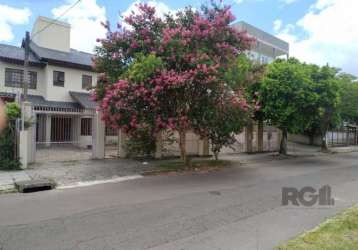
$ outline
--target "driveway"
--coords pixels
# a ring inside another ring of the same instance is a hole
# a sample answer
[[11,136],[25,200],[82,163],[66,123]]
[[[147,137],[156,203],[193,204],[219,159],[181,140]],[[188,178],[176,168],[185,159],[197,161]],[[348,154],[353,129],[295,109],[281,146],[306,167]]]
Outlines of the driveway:
[[[153,249],[157,250],[204,249],[245,250],[269,249],[303,231],[314,227],[326,218],[358,202],[358,153],[344,154],[268,161],[259,163],[249,163],[222,171],[205,174],[147,177],[140,179],[118,183],[98,185],[90,187],[25,194],[10,194],[0,196],[0,250],[14,249],[18,250],[25,249],[47,250],[68,249]],[[318,188],[326,184],[332,186],[332,194],[336,201],[334,206],[316,206],[308,208],[286,207],[281,205],[281,187],[299,187],[310,186]]]

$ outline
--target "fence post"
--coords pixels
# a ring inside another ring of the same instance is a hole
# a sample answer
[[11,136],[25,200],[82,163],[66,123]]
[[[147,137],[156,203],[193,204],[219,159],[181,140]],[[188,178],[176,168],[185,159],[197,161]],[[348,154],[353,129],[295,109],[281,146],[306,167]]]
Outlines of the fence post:
[[163,140],[163,132],[161,131],[159,132],[158,133],[156,137],[156,146],[155,157],[156,159],[160,159],[162,158],[162,154]]
[[95,159],[104,159],[105,157],[105,125],[103,121],[101,120],[101,116],[100,112],[96,112],[93,118],[93,122],[92,131],[93,129],[92,138],[92,157]]
[[34,162],[35,159],[34,154],[35,152],[33,140],[34,139],[33,134],[33,126],[32,122],[33,116],[32,107],[30,102],[23,102],[22,105],[22,127],[20,132],[19,143],[19,152],[20,160],[23,169],[26,169],[30,163]]
[[264,150],[264,125],[262,120],[259,120],[258,123],[257,137],[258,143],[258,152],[263,152]]
[[248,153],[252,153],[253,149],[252,145],[253,135],[253,123],[252,125],[251,121],[245,129],[245,136],[246,148],[246,152]]
[[121,130],[119,130],[118,135],[118,156],[121,158],[125,158],[129,155],[128,154],[126,150],[125,143],[126,145],[127,135]]

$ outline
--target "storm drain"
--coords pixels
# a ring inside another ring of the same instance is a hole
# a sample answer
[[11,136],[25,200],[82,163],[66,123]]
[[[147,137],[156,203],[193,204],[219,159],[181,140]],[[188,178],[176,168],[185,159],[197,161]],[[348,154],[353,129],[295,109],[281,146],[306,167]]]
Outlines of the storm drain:
[[15,186],[18,190],[19,192],[26,193],[44,191],[53,189],[56,187],[56,183],[54,181],[46,179],[33,179],[35,180],[31,180],[15,182]]

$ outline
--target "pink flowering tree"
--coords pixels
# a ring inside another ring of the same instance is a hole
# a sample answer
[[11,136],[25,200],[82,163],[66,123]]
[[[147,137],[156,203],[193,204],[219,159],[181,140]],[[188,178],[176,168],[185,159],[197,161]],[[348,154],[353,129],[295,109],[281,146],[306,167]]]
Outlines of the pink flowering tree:
[[245,33],[240,33],[229,25],[234,19],[230,11],[230,7],[203,7],[201,11],[195,11],[189,7],[173,16],[168,14],[165,18],[158,18],[155,14],[155,9],[145,4],[138,4],[139,14],[133,13],[125,19],[125,28],[118,24],[117,31],[112,31],[108,23],[103,25],[108,29],[107,38],[100,40],[101,46],[97,47],[94,62],[97,71],[104,73],[93,95],[94,99],[100,103],[99,107],[103,113],[103,120],[111,127],[123,130],[129,134],[135,133],[139,130],[146,129],[154,136],[160,131],[168,129],[179,132],[179,143],[182,160],[187,163],[188,159],[185,148],[186,134],[188,130],[193,130],[201,136],[211,139],[209,131],[213,123],[207,121],[214,119],[225,119],[220,122],[231,122],[230,117],[235,114],[232,122],[238,122],[235,129],[227,129],[229,134],[239,131],[243,127],[251,109],[244,95],[244,86],[233,88],[227,85],[225,77],[228,68],[250,45],[252,41]]

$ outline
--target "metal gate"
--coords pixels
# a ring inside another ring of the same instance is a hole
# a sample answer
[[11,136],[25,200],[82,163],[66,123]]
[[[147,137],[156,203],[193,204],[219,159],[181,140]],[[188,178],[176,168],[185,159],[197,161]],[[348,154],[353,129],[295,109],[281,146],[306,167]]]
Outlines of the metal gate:
[[119,141],[119,131],[111,128],[110,127],[106,127],[105,130],[105,158],[119,158],[119,149],[118,145]]
[[71,161],[91,159],[92,155],[91,147],[92,147],[92,117],[83,117],[79,115],[53,114],[36,114],[37,121],[36,124],[36,161],[41,163],[55,161]]
[[327,132],[326,136],[328,145],[335,146],[340,146],[357,145],[358,141],[357,132],[357,127],[346,126],[344,127],[335,129],[328,132]]

